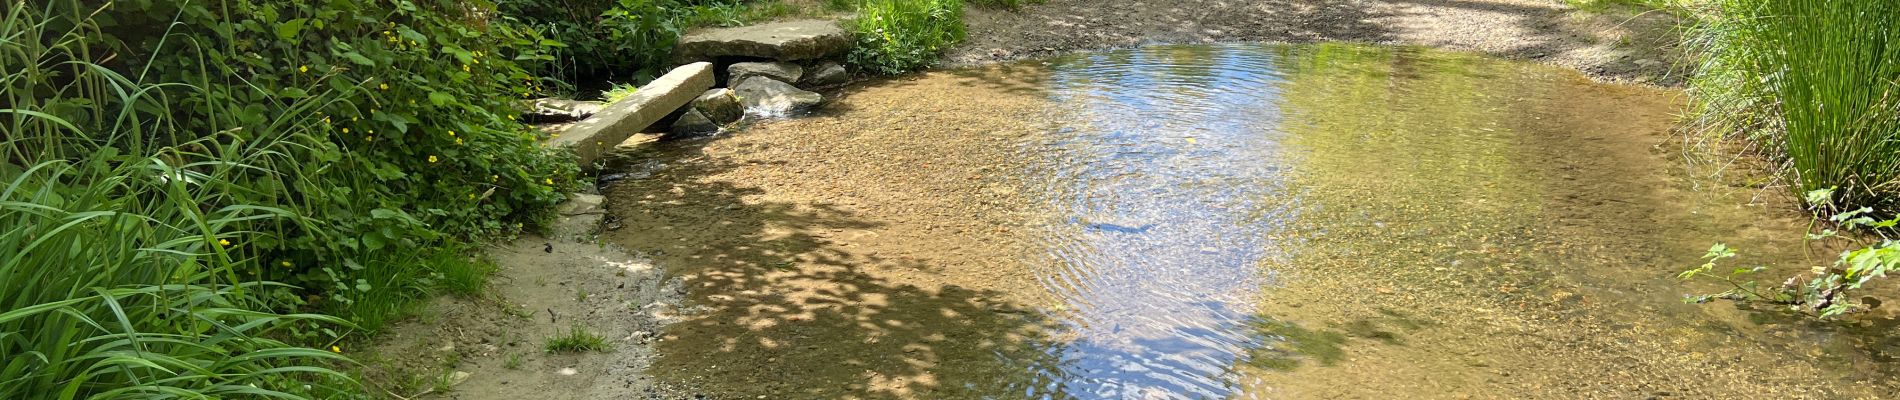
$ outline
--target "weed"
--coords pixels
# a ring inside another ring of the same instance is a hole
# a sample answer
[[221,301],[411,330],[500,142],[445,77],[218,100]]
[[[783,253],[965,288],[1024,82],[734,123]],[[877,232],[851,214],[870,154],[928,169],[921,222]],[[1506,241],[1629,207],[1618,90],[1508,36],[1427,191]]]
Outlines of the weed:
[[545,345],[546,351],[550,353],[579,353],[593,351],[605,351],[607,347],[604,336],[593,333],[581,325],[575,325],[566,334],[548,339]]
[[859,15],[852,23],[860,40],[846,59],[860,70],[889,74],[899,74],[929,67],[936,62],[939,54],[965,38],[965,32],[962,20],[963,6],[962,0],[865,0],[858,5]]
[[607,90],[602,93],[603,102],[612,103],[617,102],[634,94],[638,91],[638,86],[621,83],[615,83]]
[[524,355],[518,353],[507,356],[502,365],[504,369],[517,370],[522,366],[524,359]]

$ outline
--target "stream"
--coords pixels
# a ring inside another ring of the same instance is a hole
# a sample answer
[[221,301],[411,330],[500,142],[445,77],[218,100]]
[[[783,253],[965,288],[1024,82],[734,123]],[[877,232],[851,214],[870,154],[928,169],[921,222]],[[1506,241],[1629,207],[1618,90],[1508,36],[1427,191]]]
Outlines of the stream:
[[1212,398],[1669,398],[1890,398],[1900,394],[1890,379],[1900,342],[1884,337],[1895,325],[1887,310],[1821,324],[1768,306],[1683,303],[1684,294],[1721,291],[1720,285],[1675,279],[1717,241],[1742,250],[1738,263],[1772,265],[1760,279],[1770,284],[1827,261],[1832,251],[1803,244],[1804,217],[1758,172],[1687,146],[1673,130],[1686,98],[1673,90],[1595,83],[1571,70],[1419,48],[1365,46],[1230,44],[1144,47],[902,77],[847,87],[817,116],[764,122],[711,138],[662,142],[622,163],[605,192],[618,225],[605,239],[646,255],[684,281],[689,305],[661,337],[652,373],[664,382],[717,398],[1191,399]]

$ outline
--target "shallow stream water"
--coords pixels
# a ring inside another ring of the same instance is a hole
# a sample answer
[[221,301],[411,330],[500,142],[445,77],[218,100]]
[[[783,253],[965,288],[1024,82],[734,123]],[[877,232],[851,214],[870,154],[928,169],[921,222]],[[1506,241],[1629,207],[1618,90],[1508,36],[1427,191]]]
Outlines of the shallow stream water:
[[1892,355],[1900,345],[1875,333],[1894,327],[1884,312],[1824,325],[1756,306],[1682,304],[1681,295],[1719,289],[1673,279],[1718,240],[1744,250],[1743,262],[1776,264],[1771,281],[1822,262],[1800,243],[1803,221],[1742,168],[1709,178],[1710,157],[1674,145],[1673,123],[1684,99],[1673,91],[1593,83],[1569,70],[1418,49],[1339,45],[1149,46],[879,82],[848,88],[820,116],[761,124],[711,139],[667,142],[642,155],[607,192],[620,228],[607,238],[648,255],[686,281],[694,305],[664,337],[654,373],[669,383],[729,398],[1077,398],[1092,399],[1389,397],[1458,398],[1595,397],[1796,398],[1892,397]]

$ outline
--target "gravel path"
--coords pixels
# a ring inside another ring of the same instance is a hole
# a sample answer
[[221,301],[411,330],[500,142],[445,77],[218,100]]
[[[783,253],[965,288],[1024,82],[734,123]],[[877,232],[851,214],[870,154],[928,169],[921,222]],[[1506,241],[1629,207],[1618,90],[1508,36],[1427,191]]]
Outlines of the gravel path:
[[1672,86],[1681,84],[1674,51],[1676,18],[1669,14],[1616,7],[1592,11],[1574,10],[1558,0],[1101,0],[1052,0],[1015,11],[971,7],[966,11],[969,39],[945,57],[952,66],[1046,56],[1068,52],[1158,43],[1237,42],[1244,41],[1301,43],[1336,41],[1425,46],[1527,60],[1575,68],[1599,80]]

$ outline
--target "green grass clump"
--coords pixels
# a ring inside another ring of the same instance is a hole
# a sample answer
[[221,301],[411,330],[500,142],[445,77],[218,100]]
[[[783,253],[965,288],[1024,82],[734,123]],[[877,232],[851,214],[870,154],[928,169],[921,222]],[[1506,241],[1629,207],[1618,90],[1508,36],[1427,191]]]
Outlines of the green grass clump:
[[1783,156],[1798,193],[1837,188],[1827,203],[1844,208],[1817,211],[1828,214],[1870,206],[1891,214],[1900,196],[1900,90],[1900,7],[1900,0],[1723,0],[1710,2],[1708,14],[1690,37],[1703,59],[1699,74],[1691,83],[1701,123],[1715,132],[1743,135],[1766,144],[1772,155]]
[[604,351],[608,349],[603,336],[594,333],[582,326],[576,325],[570,329],[568,333],[548,339],[545,345],[545,350],[550,353],[579,353],[593,351]]
[[971,0],[974,4],[985,7],[1000,8],[1011,10],[1017,10],[1026,4],[1041,4],[1044,0]]
[[900,74],[933,66],[940,54],[965,38],[965,28],[961,18],[963,10],[962,0],[864,0],[858,5],[859,15],[851,23],[857,33],[859,42],[846,59],[860,70],[886,74]]
[[633,95],[638,91],[638,86],[622,83],[617,83],[610,86],[607,90],[602,93],[602,100],[608,103],[614,103]]

